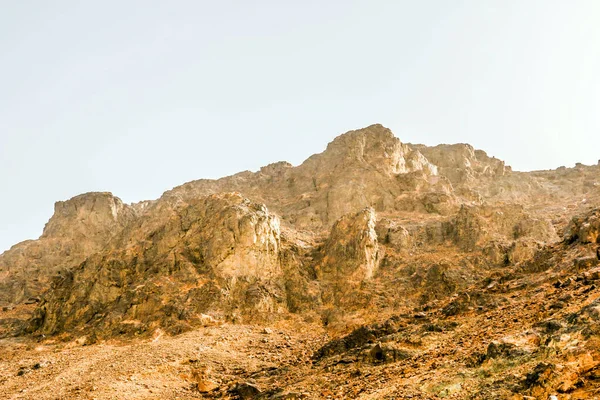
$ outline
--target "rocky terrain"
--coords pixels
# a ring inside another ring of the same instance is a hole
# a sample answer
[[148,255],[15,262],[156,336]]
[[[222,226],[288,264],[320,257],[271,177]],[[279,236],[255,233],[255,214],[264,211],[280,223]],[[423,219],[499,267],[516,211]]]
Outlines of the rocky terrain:
[[55,212],[38,240],[19,243],[0,256],[0,391],[3,398],[86,399],[136,398],[359,399],[589,399],[600,398],[600,200],[600,165],[517,173],[497,159],[466,144],[429,146],[403,143],[384,126],[374,125],[338,136],[323,152],[294,167],[284,161],[217,180],[195,180],[165,192],[160,199],[128,205],[109,193],[88,193],[55,204]]

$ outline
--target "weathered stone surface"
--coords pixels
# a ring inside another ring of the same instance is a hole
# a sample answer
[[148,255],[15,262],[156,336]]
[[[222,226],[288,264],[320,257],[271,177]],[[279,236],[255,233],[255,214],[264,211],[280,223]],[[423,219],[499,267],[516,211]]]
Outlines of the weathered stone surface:
[[[547,251],[538,257],[542,247],[558,241],[556,230],[564,231],[570,216],[594,198],[596,166],[527,173],[512,172],[503,162],[467,145],[444,145],[433,147],[405,145],[381,124],[341,134],[322,153],[311,156],[298,167],[282,161],[265,166],[257,172],[244,172],[217,180],[195,180],[166,192],[160,199],[127,206],[109,194],[86,194],[58,205],[40,240],[23,243],[0,257],[0,301],[37,304],[37,313],[31,327],[46,334],[92,329],[103,335],[148,332],[158,326],[172,334],[206,322],[268,320],[292,312],[327,323],[343,322],[346,313],[358,313],[365,308],[383,309],[390,305],[420,307],[462,293],[480,293],[471,289],[491,270],[521,266],[528,274],[559,267]],[[458,302],[460,313],[489,306],[486,292]],[[577,226],[578,237],[595,238],[593,216]],[[556,202],[586,194],[586,200],[557,210]],[[495,291],[509,290],[498,282]],[[49,276],[56,276],[51,287]]]
[[591,243],[596,243],[600,244],[600,209],[596,209],[589,213],[574,217],[566,228],[564,239],[572,244],[575,241],[586,244]]
[[382,343],[377,343],[365,351],[363,357],[365,362],[374,364],[389,363],[396,362],[410,358],[412,354],[405,349],[387,343],[381,344]]
[[383,220],[377,221],[376,230],[378,241],[386,245],[399,249],[407,249],[411,247],[413,243],[413,240],[408,230],[404,227],[395,222],[388,219],[381,219]]
[[245,400],[249,400],[256,399],[262,392],[258,387],[250,383],[244,382],[240,382],[235,385],[231,388],[230,392],[236,395],[240,399]]
[[512,264],[516,264],[530,260],[534,257],[537,252],[542,248],[542,243],[530,240],[525,240],[521,239],[514,242],[508,251],[508,261]]
[[324,152],[312,156],[296,168],[284,162],[269,165],[256,173],[244,172],[215,181],[205,180],[193,181],[165,193],[162,199],[186,199],[217,192],[239,191],[247,197],[266,204],[287,222],[300,229],[319,229],[332,226],[343,215],[371,206],[379,211],[396,209],[397,197],[408,191],[415,192],[414,183],[410,184],[403,177],[415,174],[419,176],[418,193],[422,195],[429,191],[438,192],[437,168],[416,150],[400,142],[389,129],[378,124],[345,133],[332,141]]
[[465,144],[459,144],[447,145],[443,144],[436,146],[430,147],[422,145],[408,145],[421,152],[430,162],[439,167],[439,173],[447,178],[454,184],[459,184],[474,180],[481,177],[487,177],[502,176],[511,172],[511,168],[506,166],[504,162],[493,157],[489,157],[484,151],[474,149],[471,145]]
[[104,248],[112,238],[122,230],[124,226],[135,218],[135,210],[125,204],[118,198],[109,193],[90,193],[77,196],[67,201],[60,201],[55,204],[54,214],[46,225],[39,240],[30,240],[17,244],[0,256],[0,303],[20,302],[32,297],[39,296],[49,285],[49,278],[61,269],[72,267],[82,262],[87,257]]
[[548,221],[533,218],[519,205],[485,206],[462,206],[454,219],[447,224],[446,231],[450,239],[463,250],[470,251],[484,247],[483,244],[498,240],[502,241],[518,239],[517,250],[518,252],[525,243],[537,240],[541,242],[550,243],[558,241],[558,237],[552,224]]
[[[139,221],[135,230],[125,239],[116,240],[111,251],[93,255],[77,268],[58,277],[53,283],[52,289],[40,307],[32,327],[46,333],[52,333],[95,325],[105,334],[115,332],[143,332],[156,325],[175,332],[186,328],[188,323],[201,323],[203,313],[230,313],[237,309],[242,313],[280,312],[285,306],[280,299],[283,295],[282,271],[279,258],[280,234],[279,219],[268,212],[265,206],[253,203],[234,192],[218,195],[212,195],[147,216]],[[114,245],[127,242],[125,247]]]
[[320,266],[319,277],[326,281],[338,281],[359,282],[372,278],[377,269],[381,256],[375,230],[376,222],[376,216],[373,209],[367,208],[355,214],[346,215],[336,222],[327,241],[324,246],[324,257]]
[[598,265],[599,261],[597,257],[595,256],[589,256],[587,257],[580,257],[575,259],[574,262],[574,266],[576,270],[581,271],[585,271],[590,269]]

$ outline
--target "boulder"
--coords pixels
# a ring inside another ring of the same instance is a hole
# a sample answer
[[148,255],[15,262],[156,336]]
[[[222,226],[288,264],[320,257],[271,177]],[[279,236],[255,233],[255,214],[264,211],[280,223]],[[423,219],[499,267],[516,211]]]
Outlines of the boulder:
[[380,243],[399,249],[407,249],[411,247],[413,243],[413,241],[409,232],[406,228],[395,222],[388,219],[382,219],[377,222],[376,227],[377,238]]
[[596,243],[600,244],[600,209],[595,209],[589,212],[572,218],[569,224],[565,230],[564,239],[566,242],[571,243],[578,242],[584,244]]

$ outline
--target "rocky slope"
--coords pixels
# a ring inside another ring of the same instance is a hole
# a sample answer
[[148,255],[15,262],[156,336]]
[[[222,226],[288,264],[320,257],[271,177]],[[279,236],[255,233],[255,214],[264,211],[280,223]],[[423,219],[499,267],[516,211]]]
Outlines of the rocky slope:
[[[157,200],[127,206],[109,193],[89,193],[58,204],[40,239],[21,243],[0,256],[0,334],[91,344],[123,338],[155,338],[216,326],[227,330],[239,325],[293,327],[314,331],[312,354],[263,375],[195,372],[197,386],[179,396],[262,398],[292,398],[308,391],[308,398],[510,398],[539,397],[561,392],[567,398],[583,398],[599,387],[595,373],[600,357],[594,347],[598,340],[594,304],[599,297],[596,248],[600,243],[600,166],[585,166],[527,173],[513,171],[503,162],[465,144],[431,146],[404,144],[380,124],[339,135],[325,150],[295,167],[283,162],[220,179],[192,181],[168,191]],[[292,358],[310,351],[300,344],[289,352]],[[247,387],[235,386],[241,378],[254,380]]]
[[254,173],[248,171],[215,181],[203,180],[190,182],[165,193],[159,201],[178,201],[218,192],[239,192],[255,201],[266,204],[286,222],[298,229],[318,230],[330,227],[343,215],[371,206],[380,211],[406,208],[402,195],[412,193],[414,202],[428,194],[448,195],[450,190],[448,181],[437,176],[437,168],[418,151],[400,142],[390,130],[378,124],[341,135],[328,145],[324,152],[312,156],[299,166],[294,167],[287,163],[281,162],[269,165]]

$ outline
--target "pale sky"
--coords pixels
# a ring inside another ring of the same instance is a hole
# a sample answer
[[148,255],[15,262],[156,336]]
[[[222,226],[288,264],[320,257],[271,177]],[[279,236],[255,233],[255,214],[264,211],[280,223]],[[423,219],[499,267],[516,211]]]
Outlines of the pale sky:
[[192,179],[221,177],[284,159],[296,165],[313,153],[321,152],[332,138],[346,131],[379,122],[392,129],[402,141],[429,144],[467,142],[502,159],[518,170],[546,169],[578,163],[597,164],[600,153],[600,0],[524,0],[354,1],[346,0],[294,1],[112,0],[94,1],[0,0],[0,252],[21,240],[37,238],[53,211],[53,203],[87,191],[110,191],[127,202],[158,198],[163,191]]

